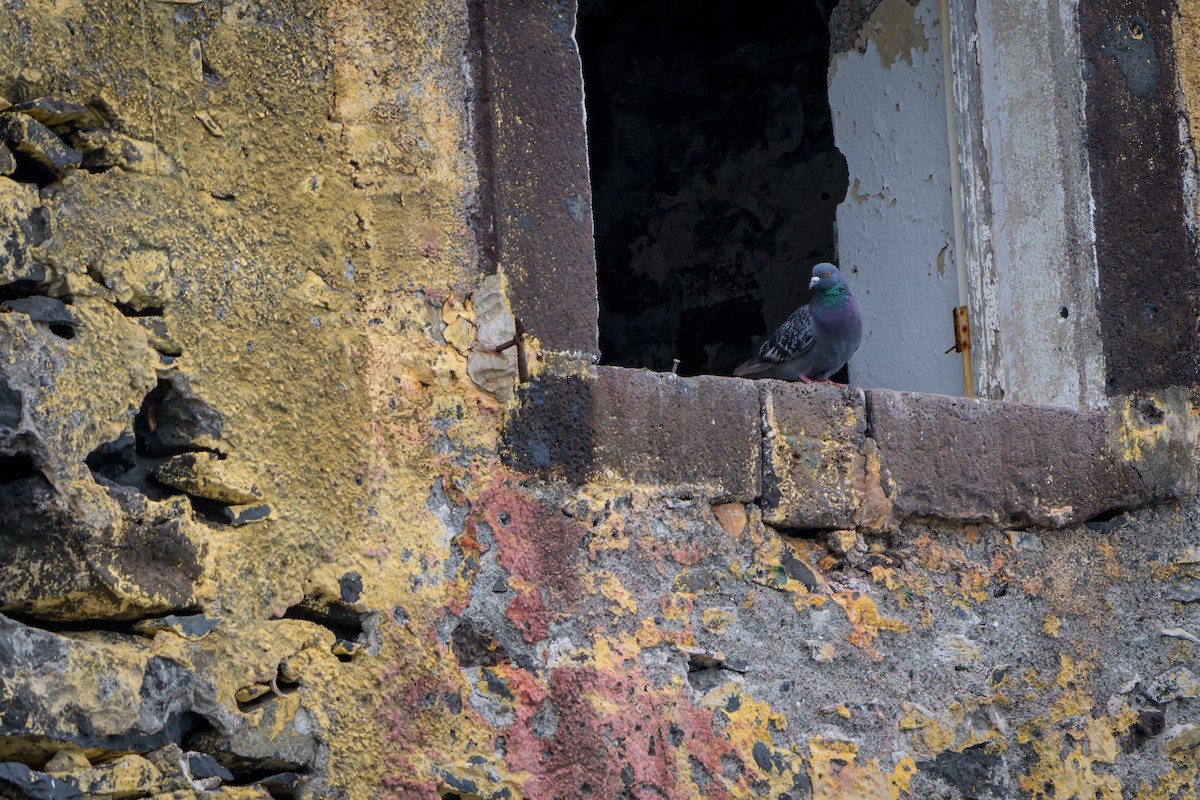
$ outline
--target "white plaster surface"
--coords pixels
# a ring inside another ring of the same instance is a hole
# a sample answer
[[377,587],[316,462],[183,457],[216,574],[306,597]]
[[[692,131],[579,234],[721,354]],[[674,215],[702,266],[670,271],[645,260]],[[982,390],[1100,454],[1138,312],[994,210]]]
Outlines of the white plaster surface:
[[[952,194],[940,25],[936,0],[923,0],[911,10],[902,0],[887,0],[880,8],[892,15],[885,25],[874,19],[865,24],[866,51],[834,54],[829,71],[829,93],[837,145],[849,162],[849,191],[836,216],[839,263],[859,301],[864,321],[864,339],[850,366],[850,379],[855,385],[960,395],[964,392],[961,356],[943,353],[953,342],[952,310],[960,303],[954,250]],[[896,51],[895,3],[901,3],[923,33]],[[876,37],[893,37],[880,48]]]
[[987,396],[1022,402],[1090,408],[1104,404],[1104,365],[1096,303],[1098,291],[1089,175],[1083,125],[1083,85],[1079,70],[1081,56],[1075,3],[1052,0],[980,0],[978,7],[978,90],[982,95],[984,143],[988,153],[987,163],[972,165],[990,185],[992,264],[972,273],[972,311],[978,308],[981,381]]

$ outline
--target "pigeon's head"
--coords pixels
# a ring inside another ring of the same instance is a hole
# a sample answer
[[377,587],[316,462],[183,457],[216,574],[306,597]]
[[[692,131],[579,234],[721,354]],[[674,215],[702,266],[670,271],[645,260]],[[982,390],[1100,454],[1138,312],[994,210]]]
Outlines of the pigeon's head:
[[843,284],[844,280],[840,272],[837,267],[830,263],[823,262],[818,264],[813,268],[812,277],[809,283],[809,288],[824,290]]

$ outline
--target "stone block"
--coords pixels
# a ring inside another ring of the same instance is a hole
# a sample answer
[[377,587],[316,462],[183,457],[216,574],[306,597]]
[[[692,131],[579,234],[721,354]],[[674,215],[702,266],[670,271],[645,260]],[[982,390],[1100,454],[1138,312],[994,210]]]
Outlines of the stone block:
[[590,186],[586,155],[586,132],[582,114],[564,114],[563,109],[580,109],[584,98],[581,65],[574,36],[575,2],[521,4],[510,0],[486,0],[479,4],[481,30],[487,42],[480,59],[479,134],[492,157],[483,163],[481,212],[493,223],[483,244],[505,273],[512,311],[547,350],[578,353],[594,359],[598,354],[598,306]]
[[877,443],[882,472],[891,483],[892,500],[899,515],[1055,527],[1081,522],[1105,511],[1141,505],[1149,499],[1135,473],[1115,456],[1110,446],[1105,412],[1080,412],[1066,409],[875,389],[867,393],[870,432]]
[[752,381],[708,376],[681,378],[668,374],[601,366],[581,375],[544,377],[520,388],[521,404],[506,425],[506,459],[513,466],[527,471],[556,474],[574,482],[602,481],[609,478],[662,485],[704,487],[712,500],[752,501],[760,492],[760,440],[758,388]]
[[205,538],[184,497],[153,501],[131,487],[97,488],[96,494],[104,495],[113,517],[96,522],[80,514],[39,475],[0,483],[0,549],[7,557],[0,569],[0,611],[51,620],[133,619],[196,607],[200,603],[199,588],[204,579]]
[[864,451],[867,418],[864,393],[858,388],[800,384],[772,380],[759,382],[765,429],[763,448],[763,520],[773,526],[795,528],[842,528],[855,526],[857,509],[863,501],[866,470]]
[[13,113],[0,113],[0,138],[19,159],[29,161],[60,179],[80,165],[82,158],[81,154],[65,144],[57,135],[44,125],[26,115]]
[[[127,636],[123,641],[82,640],[32,628],[0,615],[0,685],[5,686],[4,736],[0,738],[0,761],[44,762],[67,743],[99,755],[151,750],[179,740],[194,723],[191,714],[196,681],[189,669],[172,660],[154,655],[151,645]],[[87,692],[77,690],[81,684],[104,688]],[[47,698],[61,698],[62,708],[47,702]]]

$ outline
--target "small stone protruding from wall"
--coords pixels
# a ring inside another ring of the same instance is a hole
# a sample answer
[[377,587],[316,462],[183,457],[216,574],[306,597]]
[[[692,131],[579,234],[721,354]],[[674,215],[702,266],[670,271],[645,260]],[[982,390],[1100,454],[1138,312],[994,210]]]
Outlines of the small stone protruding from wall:
[[34,167],[43,170],[56,178],[60,179],[81,165],[82,155],[65,143],[47,127],[30,117],[17,113],[5,112],[0,114],[0,138],[20,161],[26,161]]
[[504,297],[501,280],[498,275],[489,275],[481,282],[480,286],[471,296],[474,313],[475,343],[467,354],[467,372],[472,381],[483,390],[495,395],[500,402],[507,402],[512,396],[513,386],[517,373],[517,354],[515,348],[511,347],[501,352],[496,350],[512,341],[516,335],[516,323]]

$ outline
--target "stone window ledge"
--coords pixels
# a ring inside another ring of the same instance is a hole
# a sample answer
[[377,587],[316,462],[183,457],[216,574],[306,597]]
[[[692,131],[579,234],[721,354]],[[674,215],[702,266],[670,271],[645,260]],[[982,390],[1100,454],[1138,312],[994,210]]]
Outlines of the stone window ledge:
[[548,375],[523,387],[506,427],[506,459],[516,468],[577,483],[626,481],[703,494],[713,501],[758,502],[767,523],[777,527],[889,529],[910,516],[1055,528],[1080,523],[1106,513],[1190,494],[1195,489],[1195,446],[1200,423],[1188,389],[1170,389],[1150,397],[1113,398],[1109,410],[1084,411],[925,394],[707,376],[691,378],[615,367],[594,367],[579,375]]

